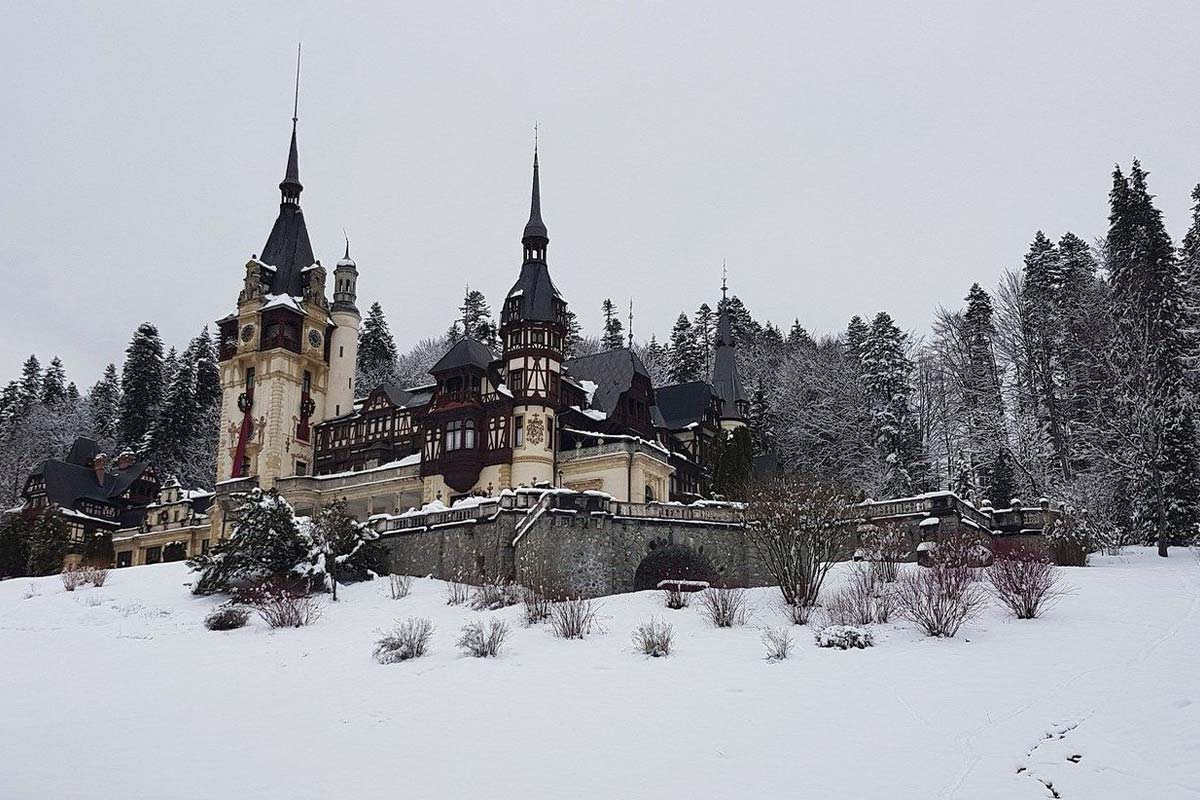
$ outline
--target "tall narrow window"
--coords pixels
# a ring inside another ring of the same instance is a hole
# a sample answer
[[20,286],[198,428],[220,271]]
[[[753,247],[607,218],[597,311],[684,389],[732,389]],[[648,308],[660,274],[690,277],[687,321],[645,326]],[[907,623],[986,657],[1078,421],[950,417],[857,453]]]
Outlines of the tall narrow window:
[[524,441],[524,420],[523,415],[519,415],[514,418],[514,446],[519,447],[523,445]]
[[474,449],[476,445],[476,433],[474,420],[466,420],[464,425],[463,438],[463,449]]

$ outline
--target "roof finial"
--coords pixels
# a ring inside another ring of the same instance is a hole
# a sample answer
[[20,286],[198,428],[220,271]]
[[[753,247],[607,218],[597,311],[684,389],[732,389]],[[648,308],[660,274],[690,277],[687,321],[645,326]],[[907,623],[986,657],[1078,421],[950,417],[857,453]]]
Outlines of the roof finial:
[[725,259],[722,260],[722,303],[727,302],[727,268]]
[[295,86],[293,121],[295,127],[298,120],[298,95],[300,74],[301,58],[301,43],[298,41],[297,52],[297,60]]
[[633,348],[633,304],[633,300],[631,297],[629,304],[628,329],[628,346],[631,351]]
[[548,241],[547,231],[541,216],[540,195],[540,189],[537,136],[539,124],[535,123],[535,148],[530,212],[529,219],[523,232],[522,242],[525,246],[527,260],[532,254],[540,260],[545,260],[545,248]]
[[535,166],[537,162],[538,152],[538,134],[540,122],[535,121],[534,129],[535,149]]
[[349,246],[349,242],[348,235],[345,228],[343,228],[343,232],[345,240],[345,251],[344,260],[350,260]]

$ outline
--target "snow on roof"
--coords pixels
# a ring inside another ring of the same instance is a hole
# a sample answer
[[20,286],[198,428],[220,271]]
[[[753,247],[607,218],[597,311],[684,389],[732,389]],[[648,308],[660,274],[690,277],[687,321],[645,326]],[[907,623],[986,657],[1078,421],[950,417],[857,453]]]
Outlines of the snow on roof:
[[669,456],[670,452],[664,447],[656,441],[651,441],[635,436],[619,434],[606,434],[579,430],[563,426],[562,430],[571,433],[581,436],[596,438],[602,440],[625,441],[630,441],[642,444],[648,447],[659,451]]
[[583,389],[586,395],[586,400],[589,405],[593,402],[593,398],[598,388],[598,384],[592,380],[580,379],[578,382]]
[[357,470],[351,470],[335,473],[320,475],[298,476],[287,476],[290,477],[306,477],[320,481],[366,474],[401,467],[418,465],[421,461],[421,454],[418,452],[404,457],[369,469]]
[[933,527],[939,525],[940,519],[936,517],[928,517],[919,522],[919,527]]
[[284,294],[278,295],[266,294],[264,298],[263,310],[279,307],[285,307],[303,313],[303,310],[298,299],[290,295]]

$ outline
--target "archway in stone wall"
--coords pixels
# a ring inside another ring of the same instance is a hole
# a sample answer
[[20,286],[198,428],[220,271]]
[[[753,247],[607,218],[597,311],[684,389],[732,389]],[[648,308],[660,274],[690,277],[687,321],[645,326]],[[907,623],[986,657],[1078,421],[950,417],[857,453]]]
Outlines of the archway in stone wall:
[[639,564],[636,570],[634,580],[634,591],[654,589],[664,580],[702,581],[715,585],[720,583],[720,576],[710,561],[704,554],[693,548],[683,544],[658,544],[652,543],[650,551]]

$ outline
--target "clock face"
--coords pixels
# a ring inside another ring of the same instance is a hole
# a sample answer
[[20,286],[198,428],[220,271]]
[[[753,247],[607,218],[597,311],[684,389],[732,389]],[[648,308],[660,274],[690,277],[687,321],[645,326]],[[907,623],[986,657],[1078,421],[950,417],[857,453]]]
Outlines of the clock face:
[[246,324],[241,330],[241,339],[245,342],[249,342],[253,338],[255,330],[253,325]]
[[308,335],[308,340],[311,347],[316,348],[320,347],[322,340],[320,332],[315,329],[310,329]]

